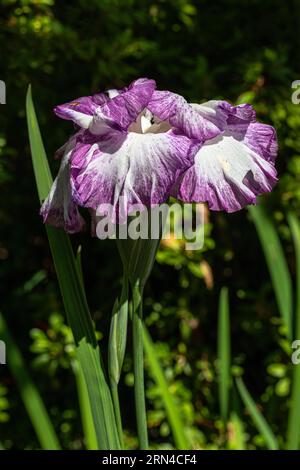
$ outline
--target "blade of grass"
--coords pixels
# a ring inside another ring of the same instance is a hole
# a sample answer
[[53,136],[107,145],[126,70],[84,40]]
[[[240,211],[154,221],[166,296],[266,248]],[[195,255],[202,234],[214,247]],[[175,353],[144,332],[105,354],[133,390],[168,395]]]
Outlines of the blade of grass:
[[[300,386],[300,364],[293,364],[292,388],[288,421],[287,444],[287,449],[292,450],[298,450],[300,442],[300,398],[299,394]],[[300,339],[300,224],[298,218],[293,214],[291,213],[287,215],[292,235],[294,246],[296,262],[296,299],[295,322],[295,339]]]
[[271,429],[267,422],[257,407],[255,403],[245,385],[241,377],[236,378],[236,383],[239,393],[244,404],[248,412],[252,419],[255,426],[260,433],[264,438],[267,448],[271,450],[278,450],[278,442]]
[[228,414],[229,395],[231,378],[230,377],[230,358],[231,354],[230,349],[230,327],[229,312],[228,289],[223,287],[220,294],[218,318],[218,350],[219,372],[219,398],[221,415],[224,425],[226,425]]
[[185,434],[183,422],[181,420],[178,410],[178,408],[171,393],[163,371],[160,365],[154,345],[145,326],[143,332],[143,341],[151,373],[160,390],[161,395],[172,432],[176,447],[179,450],[189,450],[189,445],[188,440]]
[[[120,449],[111,396],[104,370],[99,347],[96,339],[92,321],[82,283],[72,248],[69,238],[64,231],[55,229],[50,226],[46,226],[47,233],[56,271],[61,292],[69,324],[72,330],[77,350],[77,356],[83,372],[88,391],[99,449]],[[34,170],[40,202],[46,197],[51,187],[52,179],[37,120],[32,100],[31,91],[29,86],[26,101],[26,109],[30,143]]]
[[250,214],[255,224],[261,243],[271,278],[279,311],[282,317],[283,322],[287,330],[287,336],[291,341],[292,337],[292,314],[293,310],[292,299],[292,284],[290,275],[285,256],[274,224],[264,207],[261,205],[249,207]]
[[31,379],[20,351],[11,335],[7,325],[2,314],[0,312],[0,336],[6,345],[7,363],[16,382],[25,407],[36,433],[38,439],[42,448],[46,450],[59,450],[60,446],[59,442],[43,401],[37,389]]

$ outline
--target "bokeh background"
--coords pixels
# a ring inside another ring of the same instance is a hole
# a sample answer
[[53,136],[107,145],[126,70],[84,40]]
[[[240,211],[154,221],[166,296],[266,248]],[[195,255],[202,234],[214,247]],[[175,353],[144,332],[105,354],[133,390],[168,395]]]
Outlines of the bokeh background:
[[[249,102],[255,106],[260,120],[276,126],[280,147],[278,160],[279,182],[272,194],[263,198],[263,202],[278,231],[293,280],[295,276],[295,257],[286,215],[292,208],[299,216],[300,200],[300,107],[291,102],[291,83],[300,77],[300,5],[298,0],[198,0],[79,0],[75,2],[52,0],[2,0],[0,7],[0,77],[7,85],[7,105],[0,105],[0,309],[23,355],[28,369],[46,405],[63,447],[67,449],[83,449],[84,443],[74,376],[72,372],[72,337],[65,323],[65,316],[44,228],[41,222],[28,142],[25,111],[25,94],[30,82],[44,141],[53,172],[57,171],[58,163],[51,157],[73,131],[71,123],[58,120],[51,111],[54,106],[82,95],[124,86],[137,77],[155,78],[160,89],[170,89],[183,95],[191,102],[200,102],[210,99],[226,99],[234,103]],[[147,323],[193,447],[209,449],[232,448],[264,449],[267,445],[241,403],[238,422],[236,416],[226,427],[221,423],[218,396],[217,331],[219,293],[223,285],[228,287],[230,303],[233,375],[241,375],[263,414],[282,444],[286,434],[292,368],[287,343],[264,254],[250,212],[246,209],[234,214],[207,212],[205,246],[201,252],[187,252],[179,241],[162,242],[154,270],[145,292],[145,314]],[[96,241],[86,233],[72,238],[75,248],[81,243],[84,273],[89,303],[99,335],[101,349],[105,356],[112,303],[120,288],[120,265],[114,241]],[[32,449],[40,446],[9,367],[0,365],[0,444],[5,449]],[[151,445],[157,448],[170,447],[174,444],[158,388],[146,363],[148,421]],[[136,447],[130,340],[120,389],[128,449]]]

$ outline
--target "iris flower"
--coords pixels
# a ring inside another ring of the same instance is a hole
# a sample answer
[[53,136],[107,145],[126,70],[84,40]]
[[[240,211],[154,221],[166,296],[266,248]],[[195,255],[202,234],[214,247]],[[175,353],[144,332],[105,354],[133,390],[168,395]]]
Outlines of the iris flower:
[[45,222],[72,233],[82,230],[84,221],[77,207],[88,208],[93,214],[102,205],[111,205],[113,218],[116,222],[121,208],[125,217],[139,208],[149,208],[164,202],[172,195],[185,202],[207,202],[210,209],[234,212],[249,204],[255,204],[258,195],[271,191],[277,180],[275,165],[277,150],[276,132],[273,127],[257,122],[254,109],[246,103],[235,107],[224,101],[209,101],[203,104],[188,103],[182,96],[168,91],[158,91],[153,80],[142,78],[131,83],[129,87],[80,98],[57,107],[53,110],[61,118],[74,121],[78,130],[58,152],[62,159],[60,169],[50,192],[41,209],[41,213]]

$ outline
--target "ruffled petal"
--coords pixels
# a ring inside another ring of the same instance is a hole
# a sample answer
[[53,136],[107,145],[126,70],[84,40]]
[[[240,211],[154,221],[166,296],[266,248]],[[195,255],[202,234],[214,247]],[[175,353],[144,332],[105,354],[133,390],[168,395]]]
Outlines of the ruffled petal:
[[228,111],[221,109],[223,108],[219,105],[223,102],[216,100],[211,100],[200,104],[194,103],[190,103],[190,105],[194,111],[198,113],[200,116],[213,124],[221,131],[226,128],[228,116]]
[[85,221],[79,213],[78,208],[74,201],[73,202],[70,175],[70,166],[69,159],[74,147],[76,139],[75,135],[69,142],[66,148],[57,177],[54,181],[49,194],[43,204],[40,211],[44,222],[58,228],[62,228],[71,234],[82,230]]
[[219,110],[219,114],[210,104],[204,105],[190,104],[181,96],[168,91],[155,91],[147,107],[154,115],[159,117],[162,121],[168,121],[173,127],[189,137],[203,142],[216,136],[221,134],[225,126],[227,114]]
[[221,112],[226,115],[226,123],[224,135],[230,135],[239,141],[243,141],[248,147],[268,161],[273,162],[275,161],[278,151],[277,138],[275,129],[271,126],[266,124],[260,123],[256,121],[256,113],[252,106],[248,104],[242,104],[237,106],[233,106],[227,102],[223,101],[212,101],[200,106],[204,106],[210,103],[215,108],[218,115]]
[[93,117],[98,107],[101,106],[110,99],[108,95],[104,93],[100,93],[92,96],[82,97],[76,99],[72,101],[58,106],[54,108],[54,111],[57,116],[63,119],[70,120],[74,121],[77,125],[85,129],[89,127],[93,120]]
[[266,160],[274,163],[277,156],[278,150],[276,131],[272,126],[264,124],[257,122],[250,124],[247,129],[244,136],[244,140],[245,144],[255,152],[262,156]]
[[130,125],[137,119],[139,115],[147,105],[151,97],[156,86],[155,81],[144,78],[142,78],[132,82],[129,86],[120,90],[110,90],[106,93],[100,93],[92,96],[82,97],[54,108],[54,112],[61,118],[73,121],[83,129],[89,129],[91,133],[98,135],[106,133],[109,127],[117,129],[127,130]]
[[240,124],[254,122],[256,119],[256,112],[250,104],[245,103],[240,105],[234,106],[229,103],[225,101],[216,101],[218,109],[227,115],[227,125],[236,124]]
[[272,126],[257,122],[255,110],[248,104],[233,106],[224,101],[217,102],[217,108],[227,115],[224,135],[230,135],[239,141],[243,141],[248,147],[270,162],[274,162],[276,158],[278,150],[276,131]]
[[249,125],[256,120],[256,113],[250,104],[243,104],[236,106],[234,106],[227,102],[222,100],[211,100],[201,104],[191,104],[192,108],[200,114],[205,119],[215,124],[218,128],[224,132],[227,131],[245,132]]
[[120,218],[125,217],[138,207],[149,207],[164,202],[170,194],[170,190],[176,179],[190,164],[189,156],[194,149],[194,145],[188,138],[171,133],[149,134],[142,134],[132,133],[124,134],[115,131],[103,141],[88,144],[83,142],[78,144],[71,158],[71,169],[72,185],[74,189],[74,196],[79,205],[97,210],[101,204],[111,204],[111,217],[113,221],[119,220],[117,212],[121,211]]
[[180,182],[177,197],[186,202],[208,202],[209,208],[213,210],[224,210],[228,212],[234,212],[249,204],[255,204],[257,195],[271,191],[277,180],[275,166],[244,143],[235,139],[231,136],[225,135],[206,142],[196,154],[194,165],[186,171]]
[[156,85],[154,80],[151,80],[144,78],[133,81],[128,88],[124,88],[120,93],[110,100],[106,101],[102,106],[98,107],[92,123],[89,129],[92,134],[103,134],[103,123],[109,124],[113,128],[120,129],[126,131],[130,125],[136,121],[139,115],[146,107],[155,89]]

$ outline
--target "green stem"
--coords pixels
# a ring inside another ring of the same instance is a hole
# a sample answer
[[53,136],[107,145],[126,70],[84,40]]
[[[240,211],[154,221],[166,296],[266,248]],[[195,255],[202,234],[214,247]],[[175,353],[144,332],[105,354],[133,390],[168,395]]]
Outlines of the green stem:
[[[290,409],[288,419],[287,444],[287,450],[298,450],[300,443],[300,433],[299,429],[300,409],[299,395],[300,385],[300,364],[293,364],[292,381],[290,405]],[[294,339],[300,339],[300,224],[297,216],[292,213],[288,213],[288,219],[292,235],[294,244],[296,260],[296,297],[295,320],[295,332]]]
[[142,295],[142,291],[138,282],[137,281],[132,290],[133,304],[132,318],[133,324],[133,349],[134,371],[134,379],[135,401],[136,415],[139,445],[140,449],[148,449],[147,417],[146,416],[145,391],[144,382],[144,369],[143,346],[143,326]]

